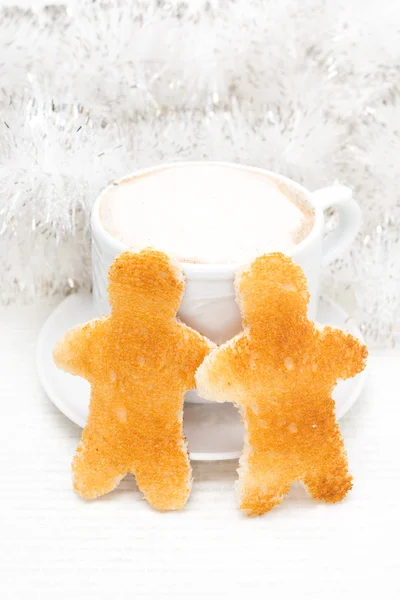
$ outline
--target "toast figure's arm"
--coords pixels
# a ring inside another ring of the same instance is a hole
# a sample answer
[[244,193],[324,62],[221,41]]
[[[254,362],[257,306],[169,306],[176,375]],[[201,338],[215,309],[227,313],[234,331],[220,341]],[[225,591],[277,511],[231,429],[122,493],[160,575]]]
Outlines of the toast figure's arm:
[[195,373],[206,357],[215,346],[210,340],[195,330],[182,324],[182,334],[179,351],[181,367],[183,373],[186,380],[186,385],[187,389],[194,389],[196,386],[195,377]]
[[90,375],[94,358],[93,353],[93,342],[94,334],[103,319],[96,319],[68,331],[58,342],[53,351],[53,356],[55,364],[61,369],[71,374],[80,376],[86,378]]
[[358,339],[349,333],[345,331],[327,326],[319,333],[321,348],[321,357],[327,356],[326,360],[329,364],[324,365],[325,368],[333,370],[339,379],[347,379],[353,377],[365,368],[368,351],[366,346]]
[[244,341],[243,333],[238,336],[224,345],[212,351],[207,357],[199,368],[196,374],[196,381],[199,394],[206,399],[218,402],[232,401],[235,394],[235,386],[237,382],[237,374],[241,372],[241,363],[243,363],[243,353],[237,352],[237,346],[242,344]]

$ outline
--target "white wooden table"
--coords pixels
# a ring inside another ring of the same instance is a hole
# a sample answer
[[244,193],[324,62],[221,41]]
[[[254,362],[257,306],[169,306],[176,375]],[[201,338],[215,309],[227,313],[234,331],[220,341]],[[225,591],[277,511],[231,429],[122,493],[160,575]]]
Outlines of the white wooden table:
[[128,476],[115,492],[94,502],[84,502],[71,490],[70,463],[81,431],[59,413],[41,390],[35,372],[35,343],[37,334],[51,306],[0,309],[0,388],[1,396],[0,595],[1,600],[69,599],[184,598],[280,598],[289,593],[298,599],[361,598],[378,595],[386,600],[400,598],[400,500],[400,353],[395,351],[372,355],[367,390],[341,424],[356,485],[344,503],[333,506],[312,502],[300,486],[294,486],[282,505],[263,517],[250,519],[243,516],[236,507],[233,489],[236,461],[213,463],[194,463],[194,484],[191,499],[182,512],[163,514],[155,512],[142,500],[132,477]]

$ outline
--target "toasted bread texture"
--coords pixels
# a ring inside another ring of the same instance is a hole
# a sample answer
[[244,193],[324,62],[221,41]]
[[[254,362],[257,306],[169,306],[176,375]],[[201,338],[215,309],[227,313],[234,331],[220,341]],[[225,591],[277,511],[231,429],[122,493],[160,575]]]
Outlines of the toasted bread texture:
[[300,267],[283,254],[276,253],[258,257],[250,266],[238,273],[235,283],[237,300],[241,309],[244,331],[224,345],[212,350],[198,370],[196,376],[198,391],[204,397],[218,402],[231,401],[240,408],[246,430],[246,441],[239,465],[238,495],[241,509],[249,515],[261,515],[279,503],[293,481],[302,480],[313,498],[330,502],[337,502],[343,499],[352,486],[344,445],[335,416],[335,408],[332,393],[337,380],[351,378],[365,368],[367,348],[356,338],[344,331],[330,327],[319,328],[306,317],[309,297],[306,279]]
[[180,268],[161,252],[147,249],[139,253],[125,252],[116,258],[109,271],[109,298],[112,309],[111,314],[71,330],[59,342],[54,351],[54,360],[60,368],[87,379],[92,387],[88,420],[72,464],[74,489],[85,499],[95,498],[112,491],[127,472],[133,473],[140,489],[150,504],[160,510],[180,509],[186,503],[191,487],[191,470],[182,422],[183,398],[186,391],[195,387],[195,371],[213,346],[206,338],[178,321],[176,315],[184,290],[184,280]]

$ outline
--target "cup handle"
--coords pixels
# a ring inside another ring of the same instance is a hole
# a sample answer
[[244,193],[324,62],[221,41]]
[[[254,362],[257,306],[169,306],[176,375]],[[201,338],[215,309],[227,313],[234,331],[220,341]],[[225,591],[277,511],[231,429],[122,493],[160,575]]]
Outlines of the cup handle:
[[315,204],[324,211],[329,208],[333,208],[338,212],[339,218],[339,222],[338,227],[324,238],[322,246],[322,266],[328,265],[346,250],[353,242],[360,229],[361,223],[361,210],[358,204],[352,197],[352,191],[349,187],[342,185],[336,184],[331,186],[319,189],[312,194]]

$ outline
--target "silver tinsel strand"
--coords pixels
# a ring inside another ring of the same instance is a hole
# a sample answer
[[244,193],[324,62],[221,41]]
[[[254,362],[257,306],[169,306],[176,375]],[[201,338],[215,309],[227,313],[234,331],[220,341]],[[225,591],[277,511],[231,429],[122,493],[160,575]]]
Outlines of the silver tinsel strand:
[[250,163],[282,172],[312,189],[338,181],[351,186],[363,209],[364,226],[353,248],[327,271],[323,290],[345,306],[360,324],[369,343],[386,346],[400,341],[400,207],[397,158],[400,150],[399,66],[400,62],[400,9],[390,0],[367,4],[360,0],[331,2],[283,0],[194,0],[190,2],[153,0],[91,2],[87,0],[33,11],[10,7],[0,9],[0,263],[2,277],[1,300],[5,303],[63,294],[77,288],[90,288],[89,216],[91,206],[100,189],[109,181],[140,167],[176,159],[218,159]]

